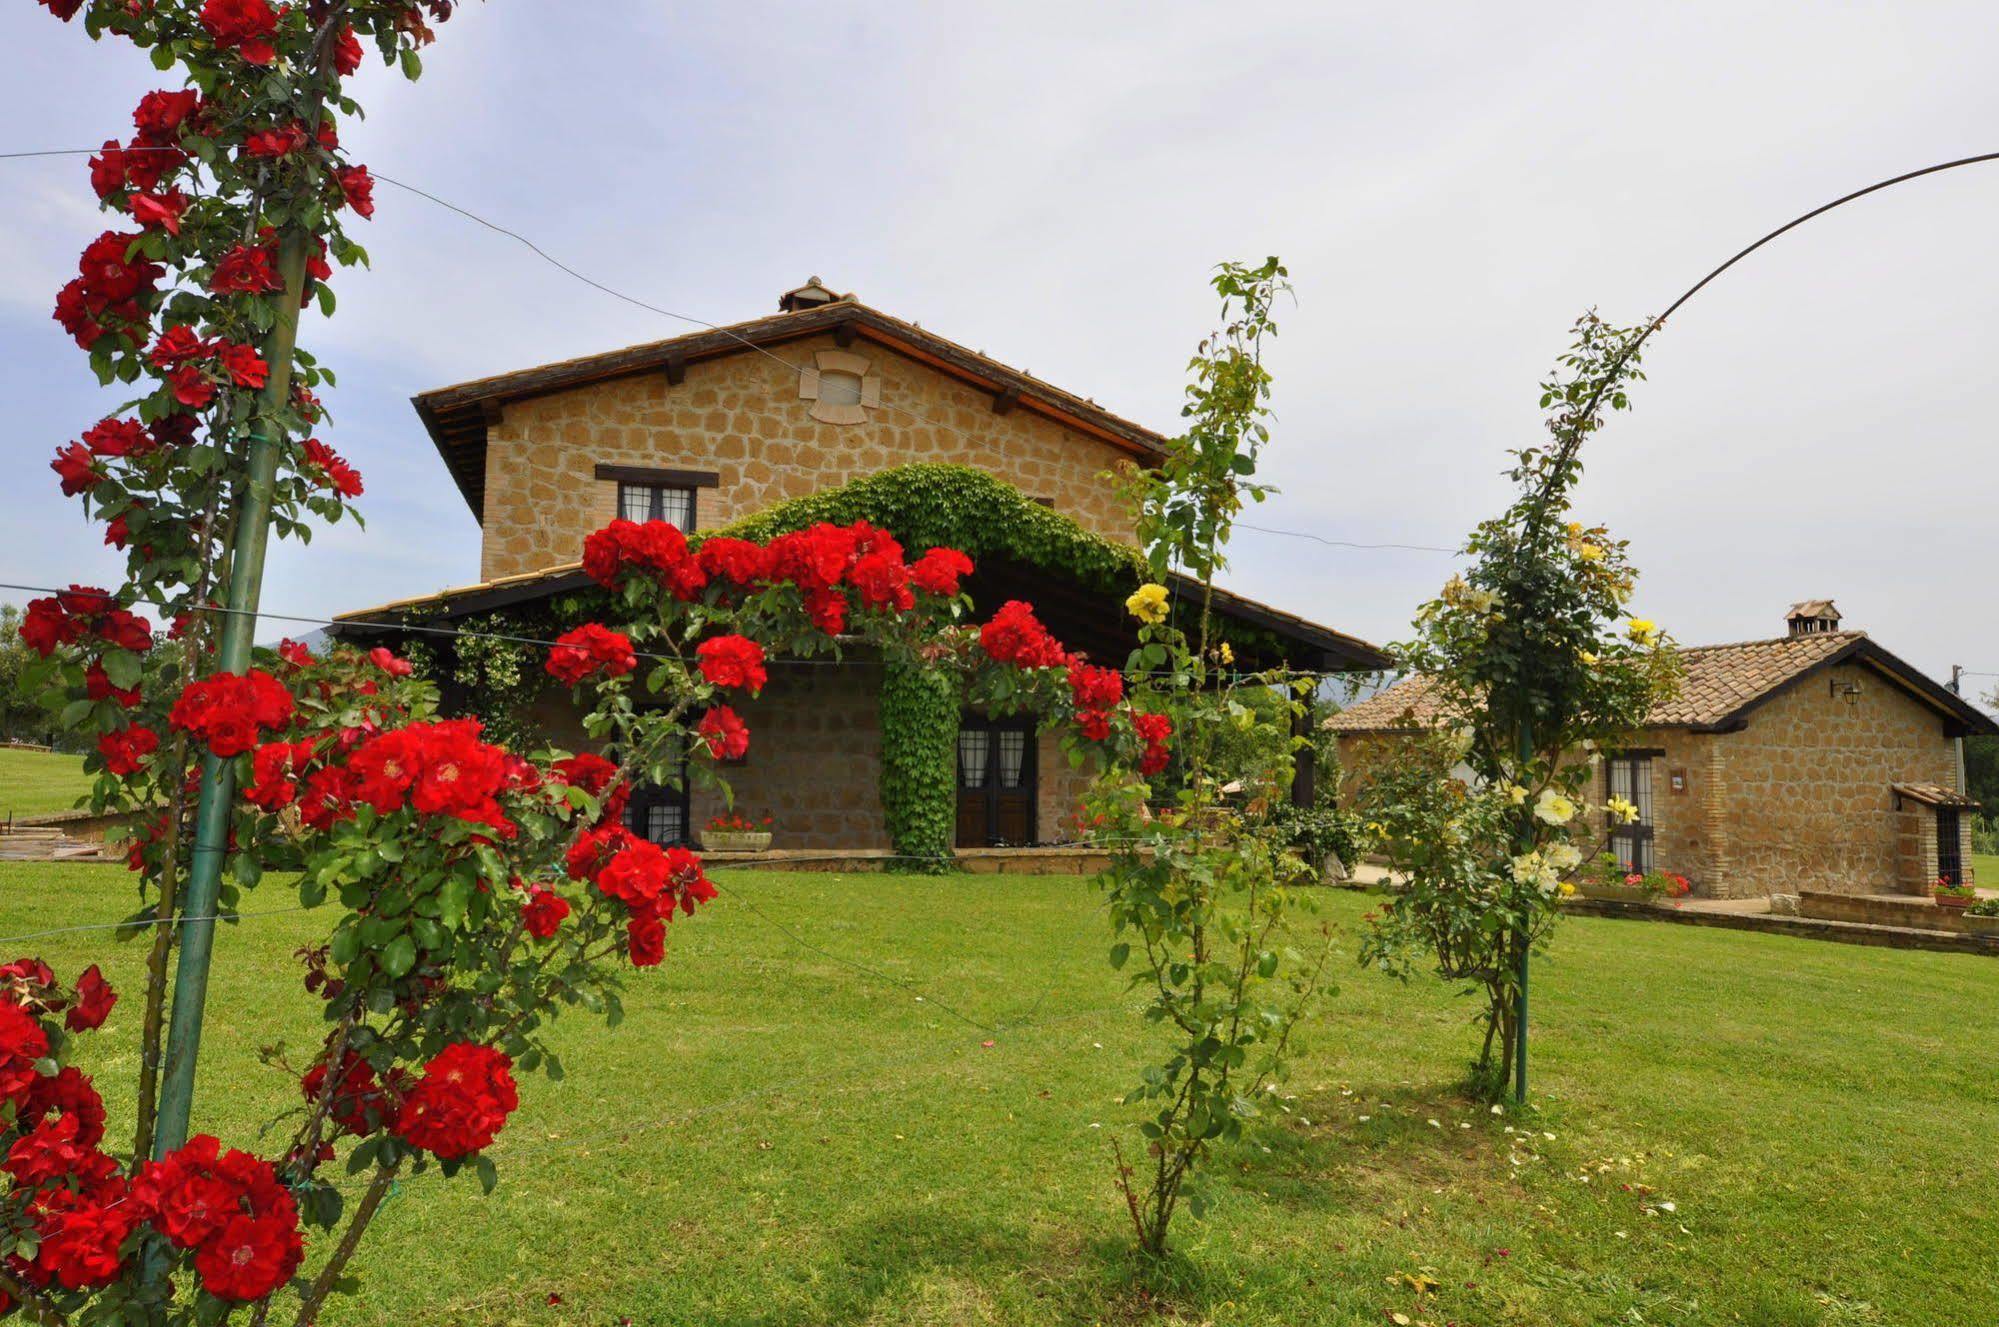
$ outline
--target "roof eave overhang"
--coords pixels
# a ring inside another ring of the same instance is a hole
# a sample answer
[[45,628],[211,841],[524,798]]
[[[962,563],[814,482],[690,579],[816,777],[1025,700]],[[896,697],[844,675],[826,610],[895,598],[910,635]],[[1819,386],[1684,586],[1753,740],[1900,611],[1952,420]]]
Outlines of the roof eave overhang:
[[675,382],[689,364],[745,353],[754,353],[806,338],[843,331],[911,359],[994,397],[995,409],[1023,409],[1121,450],[1143,465],[1156,464],[1165,446],[1161,437],[1088,402],[857,302],[841,301],[829,305],[465,383],[415,395],[411,403],[475,517],[483,522],[484,462],[488,429],[510,403],[643,373],[664,372]]
[[1749,716],[1763,705],[1801,683],[1839,665],[1854,662],[1867,665],[1901,688],[1904,692],[1940,714],[1946,735],[1954,738],[1976,735],[1999,736],[1999,722],[1896,657],[1869,637],[1862,636],[1777,685],[1762,692],[1720,718],[1709,722],[1685,725],[1690,732],[1725,733],[1745,729]]

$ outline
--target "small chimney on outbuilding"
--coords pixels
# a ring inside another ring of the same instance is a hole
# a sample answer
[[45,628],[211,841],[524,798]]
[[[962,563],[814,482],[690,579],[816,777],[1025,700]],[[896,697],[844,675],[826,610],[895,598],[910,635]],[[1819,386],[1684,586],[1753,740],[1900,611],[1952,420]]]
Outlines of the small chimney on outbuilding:
[[1789,637],[1798,637],[1839,632],[1841,621],[1839,611],[1831,599],[1813,599],[1792,604],[1786,616]]
[[818,276],[813,275],[806,284],[783,293],[780,298],[779,307],[782,312],[794,312],[818,307],[851,297],[837,294],[826,287]]

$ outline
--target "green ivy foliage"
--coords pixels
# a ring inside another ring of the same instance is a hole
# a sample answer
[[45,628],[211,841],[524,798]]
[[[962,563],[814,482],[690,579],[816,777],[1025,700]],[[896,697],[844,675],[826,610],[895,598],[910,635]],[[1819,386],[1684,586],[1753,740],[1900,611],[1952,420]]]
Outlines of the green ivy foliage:
[[880,795],[887,832],[896,853],[937,863],[920,869],[947,870],[955,846],[956,818],[955,748],[961,705],[958,685],[950,675],[914,664],[892,663],[885,668],[880,691],[879,720],[882,748]]

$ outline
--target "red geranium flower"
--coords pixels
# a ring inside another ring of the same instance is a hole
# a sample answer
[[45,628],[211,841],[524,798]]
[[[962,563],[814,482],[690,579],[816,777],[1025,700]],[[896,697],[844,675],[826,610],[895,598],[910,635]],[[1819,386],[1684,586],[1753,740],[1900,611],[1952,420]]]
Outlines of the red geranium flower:
[[726,688],[747,690],[752,696],[759,692],[767,680],[764,651],[760,644],[743,636],[731,634],[707,639],[697,647],[698,666],[704,678],[711,684]]

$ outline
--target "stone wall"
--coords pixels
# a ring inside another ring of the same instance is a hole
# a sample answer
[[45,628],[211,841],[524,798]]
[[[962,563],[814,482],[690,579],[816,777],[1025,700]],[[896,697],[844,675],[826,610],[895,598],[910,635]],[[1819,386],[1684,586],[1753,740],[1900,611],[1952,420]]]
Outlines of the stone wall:
[[[890,849],[879,796],[882,751],[879,724],[880,665],[851,659],[840,665],[773,661],[769,683],[758,697],[733,703],[752,733],[749,753],[742,762],[721,770],[734,792],[734,809],[756,820],[773,817],[774,849],[833,851]],[[1089,782],[1088,767],[1072,771],[1056,737],[1037,737],[1037,835],[1044,842],[1071,839],[1067,824]],[[534,721],[550,742],[567,750],[596,750],[565,690],[552,686],[534,706]],[[697,785],[690,798],[690,824],[697,836],[710,818],[727,810],[718,790]]]
[[[753,351],[690,364],[677,387],[660,372],[622,378],[510,404],[488,431],[481,578],[489,580],[576,561],[585,536],[616,515],[616,482],[595,479],[595,466],[609,464],[714,472],[718,486],[698,490],[696,526],[705,528],[890,467],[918,461],[959,463],[992,473],[1104,535],[1130,540],[1131,523],[1113,487],[1098,476],[1129,458],[1124,451],[1019,407],[1004,416],[992,412],[992,396],[862,339],[838,353],[829,334],[775,348],[781,362]],[[817,401],[800,396],[802,379],[812,391],[817,378],[787,365],[812,366],[820,353],[862,356],[867,362],[868,400],[879,394],[880,405],[847,408],[865,415],[859,423],[829,423],[811,417]]]
[[[1956,786],[1955,751],[1939,716],[1867,666],[1850,664],[1808,676],[1750,713],[1745,731],[1719,736],[1729,839],[1725,876],[1718,892],[1734,896],[1813,891],[1854,894],[1892,892],[1906,867],[1904,836],[1889,784],[1903,782]],[[1931,838],[1926,869],[1934,873],[1934,818],[1926,817]],[[1961,851],[1969,854],[1968,817]]]

